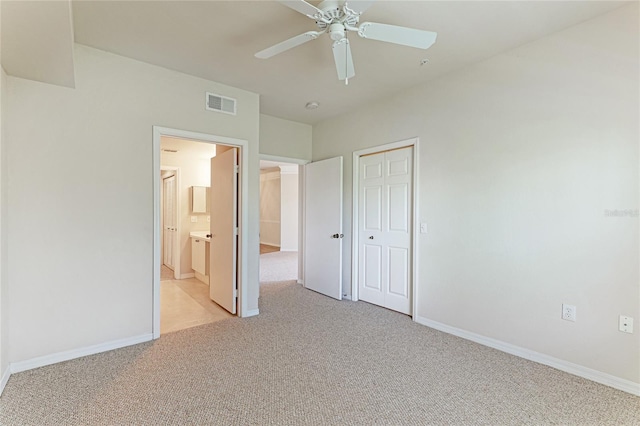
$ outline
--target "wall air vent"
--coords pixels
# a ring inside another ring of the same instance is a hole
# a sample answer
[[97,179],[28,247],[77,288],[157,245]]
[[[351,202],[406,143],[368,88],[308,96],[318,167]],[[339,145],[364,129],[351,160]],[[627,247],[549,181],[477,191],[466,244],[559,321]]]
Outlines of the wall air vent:
[[236,99],[230,98],[207,92],[206,95],[206,109],[208,110],[220,112],[233,115],[236,115]]

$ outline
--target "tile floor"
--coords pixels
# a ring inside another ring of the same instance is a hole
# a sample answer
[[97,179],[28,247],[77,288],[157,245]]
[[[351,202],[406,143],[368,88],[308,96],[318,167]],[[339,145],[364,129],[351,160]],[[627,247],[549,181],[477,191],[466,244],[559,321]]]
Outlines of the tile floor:
[[207,285],[194,278],[189,279],[161,281],[161,292],[160,296],[161,302],[161,334],[168,333],[229,318],[234,317],[209,299],[209,289]]
[[[225,319],[234,317],[225,310],[209,299],[209,286],[194,278],[179,280],[172,279],[174,272],[162,264],[161,269],[160,295],[161,303],[161,334],[168,333]],[[260,249],[260,254],[278,252],[280,248],[261,244]]]

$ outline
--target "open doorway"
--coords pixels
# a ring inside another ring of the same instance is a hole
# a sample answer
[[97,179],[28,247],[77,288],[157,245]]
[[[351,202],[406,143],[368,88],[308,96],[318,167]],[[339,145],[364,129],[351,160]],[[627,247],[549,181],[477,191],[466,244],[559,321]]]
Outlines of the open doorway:
[[161,193],[161,237],[160,322],[161,334],[172,332],[229,318],[231,314],[211,300],[209,293],[209,263],[206,258],[210,248],[210,210],[208,206],[211,175],[210,159],[216,156],[216,145],[208,143],[164,136],[160,139],[160,163],[162,184]]
[[[246,206],[246,170],[241,166],[246,159],[246,141],[216,136],[156,127],[154,132],[154,241],[153,325],[155,339],[161,334],[208,323],[231,317],[236,311],[239,316],[250,314],[243,306],[243,291],[246,287],[246,264],[246,233],[247,215],[241,206]],[[164,229],[169,222],[165,216],[173,210],[175,214],[175,226],[171,227],[174,234],[166,236]],[[225,223],[225,229],[220,229],[220,212],[229,210],[230,224]],[[219,160],[229,158],[231,153],[233,164],[224,166],[226,175],[218,173],[222,167]],[[225,181],[230,181],[233,187],[229,195],[221,194]],[[174,252],[167,258],[165,248],[169,245],[173,246]],[[223,302],[218,297],[221,292],[230,299]],[[162,273],[172,265],[174,274]],[[216,209],[211,208],[214,199],[219,204]],[[214,260],[225,259],[211,268]],[[231,247],[225,254],[220,247]],[[177,177],[171,182],[171,173]],[[218,279],[224,272],[224,280]],[[225,245],[228,238],[232,244]],[[171,207],[171,199],[176,200]],[[173,265],[166,264],[168,259]]]
[[261,159],[260,164],[260,281],[261,285],[278,282],[291,281],[298,281],[299,271],[300,212],[300,205],[301,195],[299,189],[299,164],[287,162]]

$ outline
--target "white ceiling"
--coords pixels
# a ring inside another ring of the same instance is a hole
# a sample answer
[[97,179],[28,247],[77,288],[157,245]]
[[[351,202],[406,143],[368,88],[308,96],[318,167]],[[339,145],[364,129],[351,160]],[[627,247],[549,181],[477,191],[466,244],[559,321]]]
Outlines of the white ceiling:
[[[352,33],[351,42],[356,74],[346,87],[337,78],[329,39],[327,35],[267,60],[254,58],[255,53],[278,42],[316,28],[312,20],[274,1],[109,1],[73,0],[73,34],[76,42],[146,62],[255,92],[261,95],[261,113],[311,124],[425,82],[620,7],[625,2],[603,1],[376,1],[360,20],[399,25],[438,32],[437,43],[426,51],[361,38]],[[310,111],[303,107],[310,100],[320,101],[320,108]],[[55,39],[60,28],[49,28],[49,39]],[[2,27],[3,52],[6,38],[14,36]],[[56,61],[54,54],[39,60]],[[2,0],[3,24],[5,20],[5,0]],[[22,59],[36,56],[22,51]],[[420,61],[427,58],[430,63],[420,67]],[[2,63],[10,73],[3,56]],[[45,22],[40,30],[47,30]],[[60,36],[60,44],[66,36]]]

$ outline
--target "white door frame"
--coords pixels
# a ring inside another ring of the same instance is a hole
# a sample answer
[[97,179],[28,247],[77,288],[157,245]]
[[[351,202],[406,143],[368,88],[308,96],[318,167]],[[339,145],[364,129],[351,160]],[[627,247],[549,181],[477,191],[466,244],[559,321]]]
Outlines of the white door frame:
[[239,268],[238,287],[238,317],[252,315],[247,305],[248,281],[248,262],[246,261],[248,253],[248,193],[249,156],[248,141],[239,139],[176,129],[153,126],[152,164],[153,168],[153,223],[154,227],[153,242],[153,281],[152,304],[152,325],[153,339],[160,338],[160,238],[159,234],[160,228],[160,142],[162,136],[174,137],[208,143],[225,145],[239,148],[240,154],[240,184],[239,211],[240,215],[239,226],[239,243],[238,264]]
[[[298,257],[298,276],[297,283],[304,285],[304,246],[305,238],[304,227],[305,223],[304,220],[305,214],[304,169],[298,173]],[[312,161],[293,158],[278,156],[264,154],[260,154],[258,159],[295,164],[302,166],[310,163]]]
[[[181,256],[179,248],[180,246],[180,236],[181,229],[180,220],[176,219],[176,239],[174,239],[173,249],[174,267],[174,279],[178,280],[182,279],[181,272]],[[175,178],[175,206],[177,219],[178,219],[181,206],[180,201],[180,168],[173,166],[164,166],[160,165],[160,171],[173,171]],[[161,259],[163,259],[163,254],[161,251]],[[160,184],[162,181],[162,177],[160,176]],[[160,265],[164,264],[161,260]],[[162,226],[161,222],[158,226]],[[160,209],[163,207],[160,204]],[[160,238],[164,238],[161,235]]]
[[408,147],[413,147],[413,161],[412,222],[411,263],[412,265],[410,273],[411,278],[412,316],[414,322],[417,317],[416,311],[417,299],[417,281],[418,277],[417,268],[417,230],[419,229],[417,215],[417,211],[419,188],[418,148],[419,144],[419,137],[409,139],[364,149],[353,152],[353,159],[352,220],[352,281],[351,298],[354,302],[358,300],[358,293],[359,237],[359,217],[358,213],[359,205],[359,164],[361,156]]

